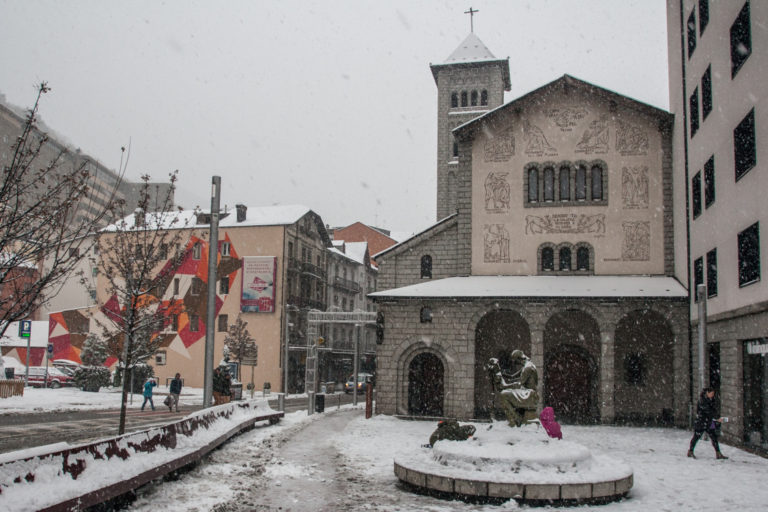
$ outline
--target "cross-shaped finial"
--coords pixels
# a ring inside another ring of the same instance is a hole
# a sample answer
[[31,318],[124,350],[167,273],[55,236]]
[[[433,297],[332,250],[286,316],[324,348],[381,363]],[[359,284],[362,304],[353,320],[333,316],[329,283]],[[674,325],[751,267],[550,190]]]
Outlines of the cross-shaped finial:
[[479,12],[479,10],[475,10],[471,7],[470,6],[469,10],[464,12],[466,14],[470,14],[471,26],[471,32],[473,32],[473,18],[475,13]]

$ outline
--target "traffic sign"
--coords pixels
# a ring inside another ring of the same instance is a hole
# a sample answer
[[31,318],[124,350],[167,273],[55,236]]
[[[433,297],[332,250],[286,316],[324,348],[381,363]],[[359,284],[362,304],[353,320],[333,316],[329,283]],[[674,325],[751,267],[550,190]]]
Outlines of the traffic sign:
[[51,343],[50,342],[47,346],[47,350],[48,354],[53,354],[54,348],[53,344]]
[[19,337],[26,338],[31,338],[31,332],[32,322],[29,320],[23,320],[19,322]]

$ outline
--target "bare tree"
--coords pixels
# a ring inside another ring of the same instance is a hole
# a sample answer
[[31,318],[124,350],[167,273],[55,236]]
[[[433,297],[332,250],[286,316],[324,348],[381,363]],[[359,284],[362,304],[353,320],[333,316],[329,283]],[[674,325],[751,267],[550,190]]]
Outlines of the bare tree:
[[[187,236],[180,208],[174,208],[173,201],[177,172],[170,174],[170,187],[165,195],[155,193],[147,175],[142,176],[142,184],[138,192],[138,208],[130,215],[124,215],[122,219],[101,231],[98,237],[99,258],[98,262],[101,315],[95,317],[110,355],[118,359],[120,367],[126,371],[152,357],[165,340],[164,329],[172,319],[183,311],[183,304],[174,296],[166,293],[177,269],[184,259],[186,252],[181,245]],[[119,434],[124,433],[129,381],[124,372],[123,379]]]
[[[66,157],[68,150],[50,142],[48,137],[37,128],[37,115],[41,96],[51,90],[44,81],[39,86],[35,104],[28,112],[20,134],[10,146],[10,160],[3,168],[2,182],[0,186],[0,337],[4,334],[11,322],[29,318],[46,301],[57,295],[67,277],[71,276],[94,242],[93,234],[112,219],[113,210],[120,203],[115,197],[124,172],[122,164],[115,185],[106,192],[108,200],[100,205],[94,201],[92,190],[94,178],[88,169],[88,160],[72,165]],[[44,155],[53,155],[46,162]]]
[[247,322],[243,320],[239,314],[235,324],[230,325],[224,340],[224,344],[231,358],[240,364],[243,359],[254,354],[256,349],[255,340],[251,335],[247,329]]

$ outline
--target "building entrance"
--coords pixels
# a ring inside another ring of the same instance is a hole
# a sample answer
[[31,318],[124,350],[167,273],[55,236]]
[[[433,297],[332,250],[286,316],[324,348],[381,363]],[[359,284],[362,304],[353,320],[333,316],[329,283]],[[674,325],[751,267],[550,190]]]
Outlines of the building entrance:
[[432,416],[439,417],[443,416],[444,386],[444,367],[442,361],[432,353],[423,353],[416,356],[409,365],[408,386],[408,414],[416,416]]
[[544,405],[553,407],[559,419],[567,423],[593,423],[596,418],[596,366],[590,355],[579,347],[565,345],[559,347],[554,353],[547,358],[545,365],[545,386]]

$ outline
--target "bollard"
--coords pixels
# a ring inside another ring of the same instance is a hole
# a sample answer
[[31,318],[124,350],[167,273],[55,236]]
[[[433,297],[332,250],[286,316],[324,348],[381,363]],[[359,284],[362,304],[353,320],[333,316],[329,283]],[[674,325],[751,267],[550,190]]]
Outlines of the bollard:
[[278,410],[284,412],[285,412],[285,395],[286,394],[282,393],[278,395]]
[[372,416],[372,405],[373,387],[369,381],[366,387],[365,410],[365,418],[369,420]]

